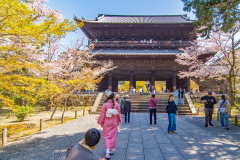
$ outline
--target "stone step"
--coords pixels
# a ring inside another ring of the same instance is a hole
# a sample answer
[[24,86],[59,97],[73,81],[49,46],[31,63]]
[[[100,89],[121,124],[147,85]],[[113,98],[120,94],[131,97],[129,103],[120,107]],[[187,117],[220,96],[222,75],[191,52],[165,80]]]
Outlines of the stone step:
[[[180,112],[177,114],[182,115],[195,115],[197,114],[190,113]],[[100,114],[100,112],[91,112],[91,114]],[[157,111],[157,113],[165,113],[167,112],[163,112]],[[145,112],[140,112],[143,113],[149,113],[149,110]],[[133,112],[131,113],[141,113],[139,112],[135,112],[137,111]]]
[[[150,105],[149,102],[133,102],[130,104],[135,105]],[[157,105],[165,105],[165,106],[169,103],[165,102],[161,102],[159,103],[158,101]],[[100,105],[98,106],[101,106],[105,103],[102,102],[98,104]],[[184,101],[184,105],[187,105],[187,101],[186,104]]]
[[[149,112],[149,109],[137,110],[132,109],[131,112]],[[189,110],[185,110],[181,111],[178,111],[178,113],[191,113],[191,111]],[[166,110],[157,110],[157,112],[162,113],[166,113]]]
[[[132,108],[132,111],[144,112],[149,111],[149,108]],[[182,112],[191,113],[191,110],[187,109],[178,109],[178,112]],[[157,111],[166,112],[166,109],[164,108],[157,108]],[[102,110],[100,109],[95,110],[98,112],[99,112]]]

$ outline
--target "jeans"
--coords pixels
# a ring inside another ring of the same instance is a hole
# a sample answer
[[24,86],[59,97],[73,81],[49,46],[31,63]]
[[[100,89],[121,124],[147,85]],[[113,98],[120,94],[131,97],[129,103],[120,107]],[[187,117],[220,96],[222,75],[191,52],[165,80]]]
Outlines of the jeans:
[[212,122],[212,120],[213,108],[205,108],[205,125],[211,124]]
[[150,109],[150,124],[152,124],[152,113],[154,116],[154,124],[156,124],[156,109]]
[[169,113],[168,118],[169,120],[168,131],[172,131],[170,132],[175,131],[176,131],[176,114],[172,113]]
[[128,113],[124,113],[125,115],[125,122],[127,122],[127,116],[128,118],[128,122],[130,122],[130,112]]
[[224,117],[225,119],[225,126],[228,126],[229,118],[228,117],[228,113],[222,112],[220,112],[220,118],[222,127],[224,127]]

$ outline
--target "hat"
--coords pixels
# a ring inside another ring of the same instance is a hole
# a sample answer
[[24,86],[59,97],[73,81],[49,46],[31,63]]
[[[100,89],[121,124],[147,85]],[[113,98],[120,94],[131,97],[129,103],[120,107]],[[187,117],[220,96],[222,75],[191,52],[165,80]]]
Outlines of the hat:
[[155,96],[155,93],[152,93],[152,96]]
[[117,94],[116,93],[115,98],[119,98],[120,96],[121,95]]
[[125,95],[125,98],[129,98],[129,95]]

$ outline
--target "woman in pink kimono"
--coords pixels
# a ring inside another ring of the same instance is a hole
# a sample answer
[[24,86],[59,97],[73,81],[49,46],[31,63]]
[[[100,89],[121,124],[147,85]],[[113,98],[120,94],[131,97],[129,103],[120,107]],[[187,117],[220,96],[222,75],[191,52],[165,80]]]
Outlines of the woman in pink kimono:
[[114,93],[113,93],[106,99],[109,100],[105,103],[104,103],[97,123],[101,125],[103,129],[103,136],[105,145],[106,153],[105,157],[106,159],[110,159],[110,155],[114,154],[113,153],[113,150],[115,147],[118,129],[119,123],[120,122],[122,121],[121,116],[120,107],[118,103],[114,102]]

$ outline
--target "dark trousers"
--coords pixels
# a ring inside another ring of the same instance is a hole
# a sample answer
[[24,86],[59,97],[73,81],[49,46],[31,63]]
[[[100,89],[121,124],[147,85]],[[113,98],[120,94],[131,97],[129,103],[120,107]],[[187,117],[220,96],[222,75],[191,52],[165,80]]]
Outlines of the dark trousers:
[[205,125],[211,124],[212,122],[212,120],[213,108],[205,108]]
[[123,114],[123,108],[121,108],[121,114]]
[[154,124],[156,124],[156,109],[150,109],[150,124],[152,124],[152,113],[154,116]]
[[127,122],[127,119],[129,123],[130,121],[130,112],[126,113],[124,113],[125,115],[125,122]]

